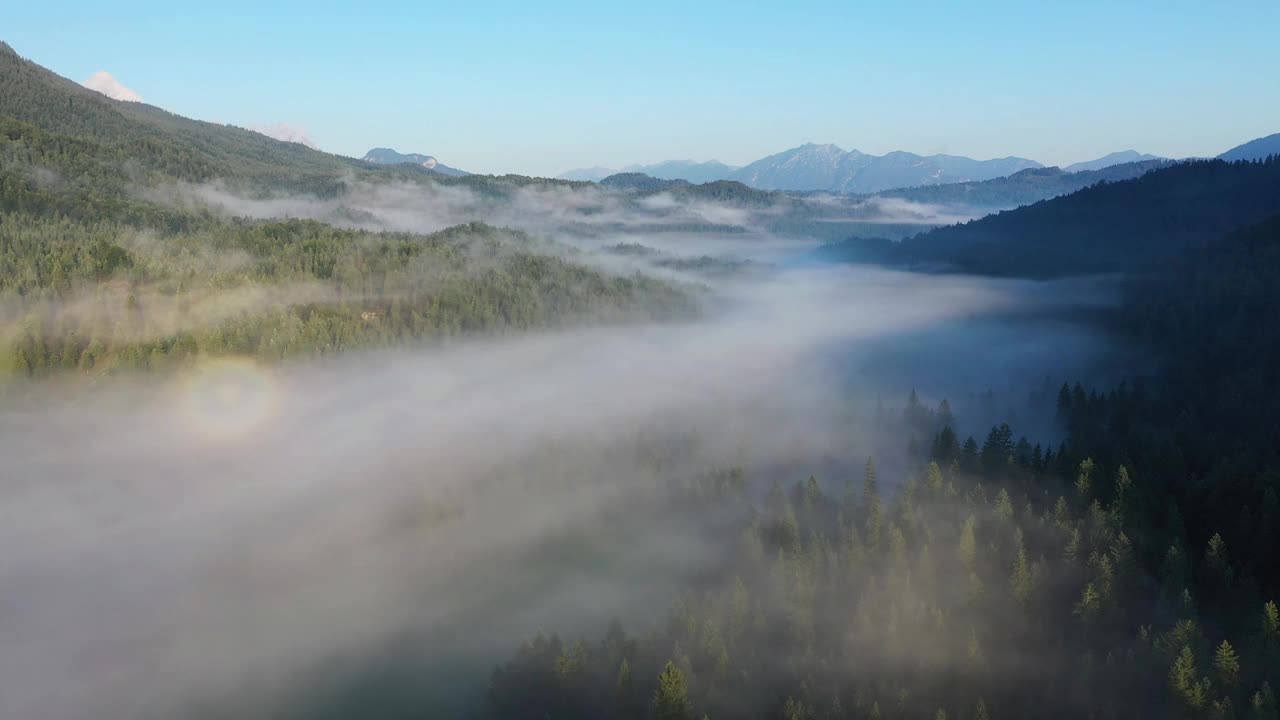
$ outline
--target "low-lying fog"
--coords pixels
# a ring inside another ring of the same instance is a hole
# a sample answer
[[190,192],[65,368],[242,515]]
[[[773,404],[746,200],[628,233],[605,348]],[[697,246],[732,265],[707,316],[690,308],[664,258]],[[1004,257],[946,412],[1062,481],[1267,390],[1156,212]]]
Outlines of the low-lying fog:
[[[29,397],[0,409],[0,717],[26,718],[276,715],[295,707],[341,707],[341,695],[356,676],[412,675],[414,690],[453,712],[478,699],[489,670],[538,629],[574,636],[618,617],[635,629],[662,616],[686,580],[714,561],[715,516],[694,530],[648,510],[641,491],[664,479],[741,465],[757,488],[776,475],[790,482],[817,471],[835,487],[871,453],[891,469],[906,440],[879,433],[870,416],[878,399],[898,407],[912,387],[930,404],[949,396],[965,433],[982,437],[991,418],[965,398],[991,388],[1018,403],[1042,377],[1085,379],[1105,371],[1113,356],[1077,316],[1107,299],[1098,283],[1027,283],[898,273],[857,267],[788,267],[813,244],[758,234],[629,234],[612,230],[574,241],[591,262],[651,262],[604,249],[621,243],[648,246],[664,256],[732,258],[766,264],[770,271],[710,280],[715,302],[703,320],[685,325],[605,327],[354,356],[311,366],[258,367],[247,361],[213,360],[181,377],[109,380],[73,398]],[[1054,433],[1047,419],[1025,416],[1020,432]]]

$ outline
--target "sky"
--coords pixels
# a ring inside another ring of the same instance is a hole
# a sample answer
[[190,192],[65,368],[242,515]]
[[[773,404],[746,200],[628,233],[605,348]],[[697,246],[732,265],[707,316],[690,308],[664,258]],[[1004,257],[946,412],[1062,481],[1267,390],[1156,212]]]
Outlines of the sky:
[[11,4],[3,10],[0,37],[24,56],[80,83],[103,73],[147,102],[186,116],[289,134],[331,152],[359,157],[374,146],[434,155],[446,164],[474,172],[555,175],[572,168],[693,159],[743,164],[809,141],[877,154],[895,150],[987,158],[1014,155],[1060,166],[1128,148],[1169,157],[1214,155],[1247,140],[1280,131],[1280,41],[1280,2],[1121,2],[816,2],[472,3],[384,2],[365,10],[355,3],[222,1],[206,3],[57,1]]

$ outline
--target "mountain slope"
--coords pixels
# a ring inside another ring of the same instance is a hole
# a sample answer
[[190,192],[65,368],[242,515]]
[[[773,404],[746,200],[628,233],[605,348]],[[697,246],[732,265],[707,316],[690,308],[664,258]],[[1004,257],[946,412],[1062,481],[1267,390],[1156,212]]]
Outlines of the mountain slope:
[[844,193],[870,193],[892,188],[991,179],[1029,168],[1042,167],[1039,163],[1027,159],[1012,157],[981,161],[959,156],[939,155],[925,157],[902,151],[892,152],[882,156],[869,155],[855,150],[847,152],[832,144],[807,144],[756,161],[737,171],[732,178],[753,187],[775,190],[808,191],[817,190]]
[[0,116],[36,126],[41,130],[91,141],[128,156],[138,167],[193,181],[236,177],[295,187],[308,184],[319,176],[330,177],[362,166],[359,161],[311,149],[295,143],[282,142],[242,128],[189,119],[146,104],[113,100],[79,85],[19,56],[11,47],[0,42]]
[[1008,209],[1067,194],[1099,182],[1114,182],[1138,177],[1152,170],[1166,167],[1171,161],[1149,160],[1141,162],[1113,165],[1102,169],[1071,172],[1055,167],[1026,169],[1005,177],[988,180],[893,189],[875,193],[872,197],[892,197],[925,203],[967,206],[971,208]]
[[373,148],[361,160],[365,162],[380,164],[409,164],[418,165],[438,173],[449,176],[461,176],[470,174],[464,171],[441,164],[435,157],[416,153],[403,154],[389,148]]
[[1065,172],[1072,173],[1084,171],[1094,171],[1121,164],[1165,159],[1151,154],[1140,153],[1134,150],[1126,150],[1108,154],[1094,160],[1071,164],[1062,168]]
[[[565,247],[512,230],[470,222],[426,234],[383,232],[372,214],[343,204],[354,180],[372,187],[389,180],[466,186],[487,200],[542,181],[516,177],[444,177],[415,165],[382,166],[328,154],[237,128],[182,118],[154,107],[111,100],[24,60],[6,46],[0,47],[0,307],[0,393],[12,382],[57,374],[97,377],[110,372],[178,369],[214,356],[234,355],[266,362],[311,357],[469,332],[505,331],[587,322],[645,320],[695,313],[694,298],[685,290],[640,274],[621,278],[575,262]],[[290,215],[299,204],[330,202],[339,216],[374,229],[341,228],[315,220],[240,219],[231,207],[205,201],[206,192],[229,197],[234,204],[288,200],[256,215]]]
[[1253,140],[1231,149],[1221,154],[1217,158],[1228,161],[1249,160],[1261,160],[1273,155],[1280,155],[1280,132],[1271,135]]
[[972,221],[923,233],[894,244],[851,240],[836,245],[845,257],[861,261],[879,261],[923,268],[1008,276],[1049,277],[1078,274],[1142,271],[1162,265],[1170,257],[1200,246],[1231,231],[1280,212],[1280,157],[1269,162],[1195,161],[1175,164],[1127,181],[1095,185],[1067,195]]

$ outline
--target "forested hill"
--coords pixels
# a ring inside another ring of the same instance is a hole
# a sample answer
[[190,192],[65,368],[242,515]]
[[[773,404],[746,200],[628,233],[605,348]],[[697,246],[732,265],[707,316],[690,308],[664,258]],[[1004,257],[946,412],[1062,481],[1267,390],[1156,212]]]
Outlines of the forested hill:
[[1095,185],[1067,195],[966,223],[937,229],[891,244],[851,240],[830,250],[849,259],[877,261],[904,266],[1006,276],[1045,277],[1082,274],[1149,270],[1186,250],[1199,247],[1238,228],[1260,221],[1280,210],[1280,157],[1257,162],[1198,161],[1176,164],[1127,181]]
[[[1185,401],[1177,408],[1169,408],[1171,417],[1180,414],[1179,426],[1190,431],[1179,443],[1200,481],[1194,501],[1210,516],[1232,516],[1247,507],[1280,513],[1280,406],[1271,400],[1280,396],[1280,254],[1280,217],[1280,213],[1179,258],[1168,270],[1133,282],[1126,305],[1126,320],[1132,332],[1158,351],[1165,360],[1163,375],[1173,389],[1168,395]],[[1274,589],[1280,590],[1280,573],[1268,573]],[[1255,484],[1239,482],[1252,473],[1260,480]],[[1262,490],[1270,483],[1270,499],[1262,497]],[[1253,496],[1231,497],[1246,488]],[[1252,544],[1256,538],[1240,537],[1241,544]],[[1280,538],[1267,538],[1273,548]]]
[[33,165],[74,176],[90,175],[96,193],[114,193],[122,181],[141,184],[178,180],[190,182],[218,181],[245,189],[333,194],[343,190],[343,181],[351,178],[427,180],[443,184],[457,184],[490,194],[533,183],[571,187],[576,183],[518,176],[447,176],[416,164],[384,165],[327,153],[297,143],[283,142],[243,128],[189,119],[150,105],[115,100],[84,87],[18,55],[10,46],[0,41],[0,139],[7,135],[11,145],[0,157],[0,172]]
[[1114,165],[1099,169],[1069,172],[1057,167],[1029,168],[1007,176],[987,180],[893,189],[876,193],[873,197],[892,197],[927,203],[954,204],[983,208],[1011,208],[1067,194],[1101,182],[1114,182],[1131,179],[1170,165],[1172,161],[1162,160],[1149,160]]
[[191,181],[240,177],[272,181],[332,175],[364,166],[360,161],[318,151],[296,143],[282,142],[242,128],[188,119],[147,104],[117,101],[79,85],[19,56],[11,47],[0,42],[0,117],[27,123],[49,133],[78,138],[87,146],[80,151],[93,149],[101,153],[126,155],[141,169]]
[[536,180],[514,177],[447,178],[413,165],[386,167],[328,154],[238,128],[187,119],[147,105],[112,100],[24,60],[6,45],[0,45],[0,388],[14,380],[58,374],[94,377],[117,370],[144,371],[181,367],[208,356],[240,355],[268,362],[311,357],[364,347],[386,347],[463,333],[490,333],[580,323],[686,317],[697,309],[689,292],[644,276],[617,277],[576,263],[570,250],[527,235],[473,222],[426,235],[353,230],[311,221],[236,220],[200,207],[168,203],[156,198],[178,183],[211,183],[257,196],[270,192],[332,197],[344,193],[353,177],[375,183],[386,180],[464,184],[482,197],[511,193]]

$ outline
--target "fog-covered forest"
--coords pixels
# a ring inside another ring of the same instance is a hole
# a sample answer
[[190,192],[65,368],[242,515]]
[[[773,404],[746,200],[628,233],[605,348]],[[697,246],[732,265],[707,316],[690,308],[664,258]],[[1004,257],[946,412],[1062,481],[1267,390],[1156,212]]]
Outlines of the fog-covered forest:
[[1147,161],[1077,174],[1032,169],[1004,178],[855,196],[758,190],[732,180],[698,184],[624,173],[593,184],[517,176],[443,175],[416,165],[377,165],[99,95],[0,47],[0,716],[19,718],[590,718],[723,719],[1280,718],[1280,336],[1280,160]]

